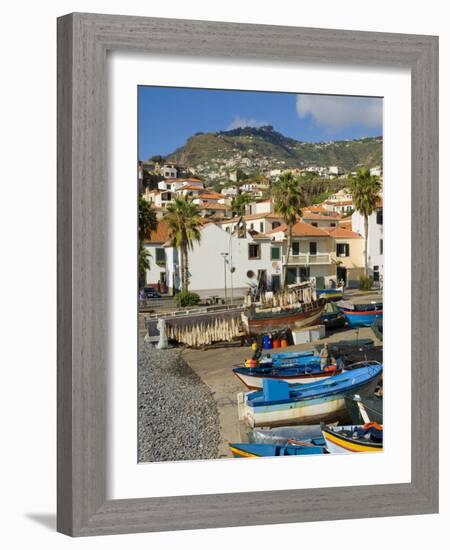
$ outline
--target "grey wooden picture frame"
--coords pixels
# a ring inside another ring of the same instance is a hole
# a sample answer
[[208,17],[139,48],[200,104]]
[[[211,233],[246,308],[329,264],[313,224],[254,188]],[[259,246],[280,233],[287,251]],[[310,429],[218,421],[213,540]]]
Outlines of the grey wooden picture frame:
[[[75,536],[269,524],[434,513],[438,512],[438,37],[428,36],[289,27],[76,13],[58,18],[58,429],[57,530]],[[410,68],[412,85],[412,354],[412,474],[411,483],[324,488],[118,500],[107,500],[106,406],[108,359],[108,192],[106,144],[107,91],[106,54],[112,50],[132,50],[140,53],[238,58],[287,62],[305,62]]]

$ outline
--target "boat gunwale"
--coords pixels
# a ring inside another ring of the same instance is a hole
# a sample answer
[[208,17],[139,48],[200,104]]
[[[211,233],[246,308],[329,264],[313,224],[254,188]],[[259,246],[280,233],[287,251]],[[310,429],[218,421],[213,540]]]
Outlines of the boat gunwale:
[[[326,391],[326,389],[322,392],[315,395],[310,395],[299,397],[290,397],[286,399],[278,400],[262,401],[258,402],[251,399],[249,400],[247,394],[246,405],[252,408],[269,406],[274,405],[281,405],[287,403],[294,403],[311,400],[312,401],[341,394],[344,398],[349,391],[353,392],[354,390],[368,385],[374,381],[382,374],[382,364],[378,372],[365,380],[346,389],[342,387],[336,389],[332,391]],[[332,383],[327,381],[333,377],[331,377],[322,381],[310,383],[318,385],[322,384],[325,385]],[[291,391],[305,392],[309,388],[301,388],[291,389]],[[262,391],[257,392],[263,394],[263,391]],[[375,368],[374,366],[366,368]],[[302,386],[307,386],[307,384],[303,384]],[[333,382],[336,383],[335,379]]]

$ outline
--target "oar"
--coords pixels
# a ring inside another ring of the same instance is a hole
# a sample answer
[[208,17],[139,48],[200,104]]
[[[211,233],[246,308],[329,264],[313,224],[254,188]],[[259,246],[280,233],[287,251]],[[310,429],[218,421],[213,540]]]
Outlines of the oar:
[[364,405],[361,400],[361,397],[358,395],[354,395],[354,400],[357,404],[362,418],[364,422],[364,424],[370,423],[371,422]]

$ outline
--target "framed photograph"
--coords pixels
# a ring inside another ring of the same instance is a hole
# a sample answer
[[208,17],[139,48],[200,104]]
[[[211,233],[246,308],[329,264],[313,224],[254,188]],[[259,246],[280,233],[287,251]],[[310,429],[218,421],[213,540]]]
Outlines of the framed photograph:
[[438,318],[438,37],[72,13],[58,19],[58,531],[74,536],[188,529],[431,513],[438,512]]

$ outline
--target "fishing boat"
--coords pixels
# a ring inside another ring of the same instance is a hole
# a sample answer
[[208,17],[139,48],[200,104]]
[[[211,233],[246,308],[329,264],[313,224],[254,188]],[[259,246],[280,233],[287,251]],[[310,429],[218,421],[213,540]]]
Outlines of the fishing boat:
[[294,425],[292,426],[288,426],[268,428],[254,428],[248,431],[247,436],[249,443],[262,443],[280,445],[285,445],[292,440],[309,441],[323,439],[320,425]]
[[344,294],[344,290],[343,286],[340,287],[324,289],[316,289],[316,293],[318,298],[322,298],[326,299],[330,301],[342,300]]
[[[336,342],[328,342],[328,349],[333,351],[333,353],[339,353],[344,352],[350,348],[357,348],[359,349],[372,347],[374,344],[374,340],[369,338],[358,338],[360,339],[340,340]],[[314,347],[319,352],[323,348],[324,344],[319,344]]]
[[316,424],[322,421],[337,421],[340,417],[347,418],[348,414],[346,410],[345,397],[357,393],[362,396],[371,395],[374,391],[382,371],[382,365],[376,362],[368,362],[366,366],[353,370],[343,372],[335,376],[311,383],[291,385],[285,381],[267,379],[263,380],[263,390],[246,393],[238,398],[240,418],[246,421],[250,427],[267,426],[283,426],[291,424]]
[[248,389],[263,389],[263,381],[268,379],[275,380],[282,380],[292,384],[304,384],[322,380],[341,373],[343,370],[336,365],[326,367],[322,371],[319,357],[310,363],[302,365],[279,368],[273,365],[261,364],[251,368],[245,367],[238,367],[233,369],[233,372]]
[[[382,424],[383,422],[383,399],[381,395],[372,395],[363,397],[359,395],[346,397],[346,407],[352,423],[356,425],[360,425],[372,421]],[[361,409],[361,404],[367,415],[366,417]]]
[[381,318],[376,318],[371,327],[373,332],[377,338],[381,341],[383,340],[383,319]]
[[307,456],[327,453],[323,438],[322,437],[315,442],[307,443],[301,442],[297,442],[294,444],[278,445],[261,443],[263,444],[251,443],[230,443],[229,447],[234,457],[241,458],[273,457],[284,456]]
[[272,295],[263,294],[258,303],[252,301],[251,295],[245,301],[246,309],[242,313],[242,322],[246,333],[250,335],[256,335],[285,330],[291,328],[300,328],[313,325],[319,320],[327,301],[322,298],[318,299],[311,282],[306,282],[294,285],[290,285],[287,291]]
[[320,321],[327,329],[331,329],[342,328],[346,325],[346,319],[343,313],[337,310],[335,311],[326,311],[321,314]]
[[357,327],[368,327],[372,326],[375,320],[383,316],[383,303],[356,304],[346,301],[342,301],[337,304],[338,309],[343,313],[350,327],[354,328]]
[[381,452],[383,449],[383,427],[375,422],[371,422],[360,426],[340,426],[328,427],[322,424],[322,432],[326,445],[328,451],[332,454],[350,454],[356,452]]
[[263,361],[267,364],[269,363],[279,368],[297,365],[305,365],[314,362],[320,362],[319,354],[315,354],[314,350],[308,350],[301,352],[284,352],[268,354],[264,355],[261,359],[261,364]]

